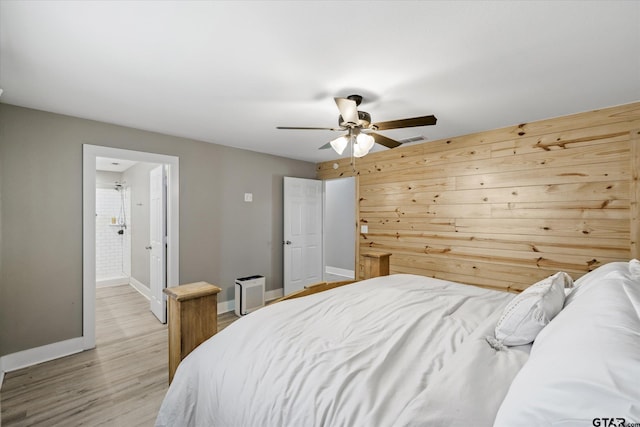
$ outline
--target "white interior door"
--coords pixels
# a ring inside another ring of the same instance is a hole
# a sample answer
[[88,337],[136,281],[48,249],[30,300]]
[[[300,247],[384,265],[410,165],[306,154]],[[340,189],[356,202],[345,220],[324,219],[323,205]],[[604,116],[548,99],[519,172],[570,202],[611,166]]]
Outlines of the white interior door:
[[162,291],[166,286],[166,209],[166,197],[165,172],[164,165],[155,168],[150,171],[150,289],[151,293],[150,304],[150,308],[153,313],[162,323],[166,323],[166,297]]
[[283,237],[284,249],[284,294],[287,295],[298,290],[303,289],[305,285],[316,283],[322,281],[322,181],[309,179],[284,177],[284,233]]

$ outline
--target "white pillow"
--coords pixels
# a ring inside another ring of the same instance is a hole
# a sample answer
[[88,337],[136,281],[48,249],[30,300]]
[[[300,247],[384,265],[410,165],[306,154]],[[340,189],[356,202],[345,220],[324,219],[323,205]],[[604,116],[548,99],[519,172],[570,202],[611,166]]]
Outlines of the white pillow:
[[603,265],[586,274],[574,281],[574,286],[569,294],[565,298],[564,306],[565,308],[575,300],[579,298],[583,294],[590,288],[597,285],[601,281],[606,278],[608,274],[616,272],[628,272],[631,264],[630,262],[612,262]]
[[569,279],[571,280],[567,280],[565,276],[565,286],[564,291],[565,297],[565,301],[566,303],[566,299],[570,294],[574,288],[574,283],[573,279],[569,276]]
[[567,273],[559,272],[530,286],[517,296],[505,307],[504,311],[495,328],[495,337],[504,344],[510,346],[523,345],[533,342],[540,331],[559,313],[563,306],[565,295],[564,288],[572,285],[572,279]]
[[632,277],[626,262],[618,262],[604,265],[593,271],[587,282],[583,281],[573,292],[580,290],[579,297],[572,300],[538,336],[532,346],[530,357],[514,379],[497,415],[494,427],[530,426],[587,426],[596,425],[596,419],[604,426],[603,417],[617,418],[615,425],[622,425],[618,420],[625,418],[624,426],[640,422],[640,316],[640,282]]

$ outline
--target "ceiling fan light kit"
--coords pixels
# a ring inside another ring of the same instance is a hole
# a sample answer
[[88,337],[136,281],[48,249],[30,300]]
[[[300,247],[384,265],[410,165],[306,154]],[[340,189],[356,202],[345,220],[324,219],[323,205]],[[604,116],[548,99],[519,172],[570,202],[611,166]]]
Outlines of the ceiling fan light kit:
[[341,136],[333,140],[329,143],[330,145],[338,155],[343,155],[342,154],[349,143],[352,143],[352,155],[356,157],[362,157],[369,153],[375,142],[374,137],[368,134],[360,132],[359,129],[349,129],[348,135]]
[[305,127],[277,127],[277,129],[318,130],[347,131],[348,133],[331,141],[330,143],[323,145],[320,149],[332,147],[338,155],[342,155],[347,145],[351,144],[351,154],[355,157],[362,157],[369,153],[375,142],[388,148],[394,148],[399,146],[403,143],[373,132],[373,131],[413,127],[435,125],[438,120],[433,115],[375,123],[372,123],[370,114],[364,111],[358,111],[358,107],[362,101],[362,95],[350,95],[346,98],[333,98],[340,112],[338,120],[339,128]]
[[370,135],[363,133],[357,135],[355,142],[353,146],[354,153],[353,153],[355,157],[362,157],[366,155],[370,151],[374,144],[374,138]]
[[342,155],[349,141],[349,139],[345,136],[341,136],[329,142],[332,148],[333,148],[338,155]]

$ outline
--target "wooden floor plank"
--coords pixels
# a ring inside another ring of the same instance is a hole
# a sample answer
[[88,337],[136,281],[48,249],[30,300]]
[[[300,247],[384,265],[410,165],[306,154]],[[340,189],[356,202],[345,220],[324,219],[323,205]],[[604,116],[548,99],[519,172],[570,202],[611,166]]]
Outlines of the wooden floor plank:
[[[41,426],[152,426],[168,385],[167,326],[159,323],[149,310],[149,302],[129,285],[96,289],[96,348],[94,349],[6,374],[0,393],[0,425],[7,427]],[[223,329],[237,319],[233,312],[218,315],[218,331]]]

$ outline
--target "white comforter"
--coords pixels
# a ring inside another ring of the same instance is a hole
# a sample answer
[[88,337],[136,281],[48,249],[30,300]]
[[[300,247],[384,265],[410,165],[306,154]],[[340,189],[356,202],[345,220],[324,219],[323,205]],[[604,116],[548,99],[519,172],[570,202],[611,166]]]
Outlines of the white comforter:
[[[465,386],[474,387],[459,375],[461,363],[472,374],[481,336],[492,334],[496,316],[513,295],[412,275],[394,275],[372,279],[302,298],[281,302],[261,309],[237,321],[193,351],[180,365],[158,415],[156,426],[206,426],[229,427],[253,426],[376,426],[407,425],[428,401],[430,381],[438,382],[438,388],[430,391],[433,397],[446,386],[447,368]],[[491,384],[505,389],[497,399],[499,404],[511,380],[509,376],[505,385]],[[527,358],[518,355],[514,375]],[[486,382],[486,376],[470,375],[477,382]],[[457,351],[456,363],[448,363]],[[500,352],[489,350],[489,358]]]

